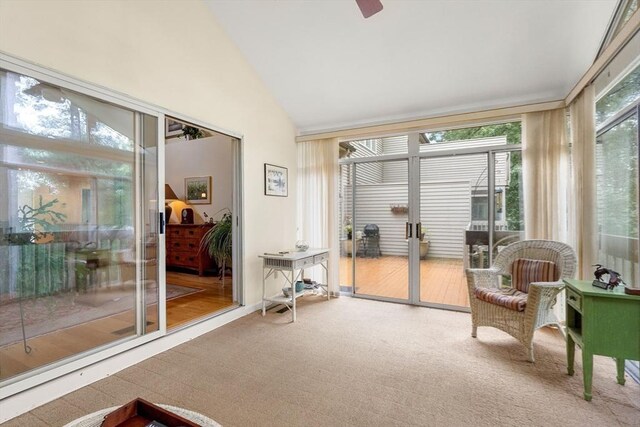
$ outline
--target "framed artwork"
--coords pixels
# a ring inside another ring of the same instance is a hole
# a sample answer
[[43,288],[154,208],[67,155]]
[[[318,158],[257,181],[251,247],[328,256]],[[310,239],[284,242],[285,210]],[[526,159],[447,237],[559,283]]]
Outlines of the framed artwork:
[[181,136],[183,135],[183,130],[184,124],[181,122],[172,119],[166,116],[165,121],[165,138],[171,138]]
[[265,195],[273,196],[288,197],[288,169],[283,167],[273,165],[265,163],[264,166],[264,175]]
[[211,204],[211,198],[212,176],[205,176],[203,177],[188,177],[184,179],[185,183],[185,202],[188,204]]

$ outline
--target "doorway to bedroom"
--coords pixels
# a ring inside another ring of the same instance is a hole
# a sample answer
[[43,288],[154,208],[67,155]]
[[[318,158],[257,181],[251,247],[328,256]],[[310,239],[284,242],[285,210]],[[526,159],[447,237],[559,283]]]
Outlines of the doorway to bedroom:
[[199,125],[167,116],[165,120],[165,228],[166,304],[167,330],[175,329],[225,311],[236,306],[238,301],[234,264],[234,236],[237,228],[234,219],[236,158],[238,139]]

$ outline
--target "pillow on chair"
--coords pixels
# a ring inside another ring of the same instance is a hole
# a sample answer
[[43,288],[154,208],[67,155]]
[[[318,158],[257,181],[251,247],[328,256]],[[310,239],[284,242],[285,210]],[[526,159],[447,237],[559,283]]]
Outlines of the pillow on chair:
[[535,282],[552,282],[558,280],[558,276],[559,276],[555,262],[548,261],[527,259],[516,259],[512,264],[511,268],[512,280],[512,287],[527,294],[530,283]]

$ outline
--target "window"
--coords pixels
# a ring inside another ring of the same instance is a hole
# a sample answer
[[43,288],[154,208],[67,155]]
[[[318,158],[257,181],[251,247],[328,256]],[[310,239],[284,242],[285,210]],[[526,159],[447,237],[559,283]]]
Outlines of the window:
[[612,20],[596,57],[599,57],[609,45],[615,37],[622,29],[638,9],[638,0],[620,0]]
[[596,102],[596,126],[601,127],[608,120],[620,112],[640,99],[640,66],[638,66]]
[[[596,143],[596,198],[598,217],[598,235],[599,239],[598,262],[619,272],[626,283],[636,283],[640,280],[639,241],[640,234],[639,195],[639,134],[638,127],[640,112],[640,65],[625,76],[596,102],[596,120],[597,124]],[[627,371],[636,381],[640,381],[640,363],[627,360],[626,365]]]

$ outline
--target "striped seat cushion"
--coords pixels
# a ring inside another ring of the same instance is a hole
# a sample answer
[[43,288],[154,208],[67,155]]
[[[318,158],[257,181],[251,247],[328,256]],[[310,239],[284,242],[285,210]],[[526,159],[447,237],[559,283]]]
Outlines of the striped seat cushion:
[[505,307],[515,311],[524,311],[527,303],[527,294],[519,291],[513,288],[507,288],[501,289],[476,287],[474,290],[475,297],[486,302]]
[[511,264],[512,286],[516,289],[527,294],[530,283],[535,282],[550,282],[557,281],[559,276],[555,262],[548,261],[527,259],[517,259]]

